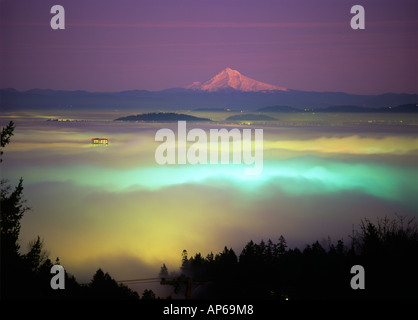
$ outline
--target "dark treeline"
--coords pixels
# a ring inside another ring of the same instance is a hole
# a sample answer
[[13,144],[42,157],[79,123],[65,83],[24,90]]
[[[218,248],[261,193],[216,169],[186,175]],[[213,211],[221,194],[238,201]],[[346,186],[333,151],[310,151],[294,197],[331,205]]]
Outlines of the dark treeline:
[[[327,245],[322,245],[317,241],[301,250],[288,248],[285,238],[281,236],[275,241],[248,242],[240,254],[236,254],[233,249],[225,247],[223,251],[215,255],[211,253],[204,257],[199,253],[189,258],[186,249],[183,253],[180,276],[169,279],[167,268],[163,265],[160,275],[166,283],[175,286],[178,293],[187,290],[187,281],[192,282],[193,298],[208,299],[212,298],[223,299],[391,299],[418,298],[418,227],[414,220],[399,216],[393,219],[381,218],[375,222],[365,219],[360,222],[360,230],[354,233],[348,246],[340,239],[335,245],[329,240]],[[357,273],[350,269],[355,265],[361,265],[365,271],[365,289],[352,290],[350,281]]]

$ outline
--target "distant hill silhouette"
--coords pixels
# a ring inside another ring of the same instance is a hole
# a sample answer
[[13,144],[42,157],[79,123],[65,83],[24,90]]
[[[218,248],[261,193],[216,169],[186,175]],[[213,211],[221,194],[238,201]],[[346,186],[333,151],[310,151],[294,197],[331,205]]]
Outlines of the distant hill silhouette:
[[353,105],[341,105],[331,106],[323,108],[310,108],[304,109],[296,108],[288,106],[272,106],[261,108],[256,111],[261,112],[309,112],[336,113],[418,113],[418,104],[404,104],[392,107],[384,107],[376,108],[364,107]]
[[404,104],[406,105],[401,105],[393,107],[371,108],[357,106],[347,105],[335,106],[331,106],[326,108],[314,110],[317,112],[336,112],[343,113],[341,112],[356,113],[414,113],[418,112],[418,104]]
[[199,108],[192,110],[195,111],[199,111],[216,112],[230,112],[230,109],[226,108]]
[[255,110],[268,106],[282,105],[302,109],[322,108],[340,105],[364,106],[372,108],[380,108],[384,106],[394,106],[408,104],[416,104],[418,100],[418,94],[401,94],[389,93],[378,95],[365,95],[349,94],[341,92],[313,92],[293,90],[282,91],[278,90],[264,92],[260,91],[254,92],[246,92],[231,90],[212,92],[180,88],[170,89],[159,91],[133,90],[117,92],[97,92],[52,90],[34,89],[26,91],[20,91],[9,89],[0,89],[0,109],[4,111],[25,110],[43,110],[47,109],[62,110],[134,110],[180,110],[202,108],[227,108],[242,110]]
[[211,122],[212,120],[205,118],[197,117],[185,114],[171,113],[159,112],[161,113],[150,113],[134,115],[118,118],[113,121],[131,121],[154,122],[174,122],[180,121],[203,122]]
[[273,121],[278,119],[266,115],[256,114],[239,114],[241,115],[236,115],[228,117],[226,120],[233,121]]
[[395,112],[410,113],[414,113],[418,112],[418,104],[405,104],[392,108],[382,108],[382,112]]
[[264,107],[257,110],[259,112],[303,112],[303,110],[296,108],[288,106],[271,106],[267,107]]

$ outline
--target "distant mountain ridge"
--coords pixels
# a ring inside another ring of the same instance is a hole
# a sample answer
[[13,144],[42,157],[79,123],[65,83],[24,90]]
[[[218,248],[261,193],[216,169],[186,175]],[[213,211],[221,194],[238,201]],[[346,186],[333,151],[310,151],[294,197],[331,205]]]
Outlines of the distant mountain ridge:
[[[268,106],[282,106],[282,112],[298,112],[298,109],[317,109],[338,106],[362,106],[362,112],[368,108],[379,108],[418,103],[418,94],[406,94],[388,93],[377,95],[366,95],[350,94],[342,92],[313,92],[288,89],[268,84],[249,78],[230,68],[226,68],[209,80],[202,82],[195,82],[184,88],[172,88],[159,91],[131,90],[116,92],[91,92],[78,90],[73,91],[42,89],[33,89],[26,91],[20,91],[10,88],[0,90],[0,111],[27,110],[47,109],[62,110],[84,109],[95,110],[130,110],[135,109],[151,111],[158,110],[224,109],[253,111]],[[341,112],[345,112],[343,107],[339,107]]]
[[86,109],[97,110],[181,110],[192,110],[200,108],[218,108],[236,110],[247,110],[252,111],[269,106],[281,105],[299,109],[317,109],[341,105],[364,105],[368,108],[381,108],[387,106],[395,106],[407,104],[418,104],[418,94],[394,94],[390,93],[379,95],[353,95],[342,93],[324,92],[326,93],[297,91],[293,90],[283,91],[257,92],[241,92],[237,91],[225,92],[210,92],[179,89],[172,91],[160,91],[154,92],[142,90],[115,92],[60,91],[51,90],[21,91],[6,89],[0,89],[0,111],[27,110],[41,110],[45,109],[62,110]]

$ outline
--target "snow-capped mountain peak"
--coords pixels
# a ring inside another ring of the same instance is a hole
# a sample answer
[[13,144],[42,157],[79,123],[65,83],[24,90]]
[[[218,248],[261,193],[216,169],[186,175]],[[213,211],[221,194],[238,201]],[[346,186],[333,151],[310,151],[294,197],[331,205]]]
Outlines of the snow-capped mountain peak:
[[185,88],[189,89],[212,92],[224,90],[229,89],[233,89],[239,91],[249,92],[264,91],[278,90],[283,91],[287,91],[287,89],[280,87],[260,82],[245,76],[236,70],[227,67],[219,73],[209,80],[204,82],[194,82]]

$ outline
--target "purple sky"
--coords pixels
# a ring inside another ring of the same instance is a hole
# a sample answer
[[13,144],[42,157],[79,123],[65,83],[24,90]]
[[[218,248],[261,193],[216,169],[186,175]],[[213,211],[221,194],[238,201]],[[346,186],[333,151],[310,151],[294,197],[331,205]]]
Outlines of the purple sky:
[[[223,0],[115,1],[82,1],[0,0],[1,54],[0,86],[26,90],[34,88],[99,91],[115,91],[137,89],[158,90],[186,85],[194,81],[205,81],[226,67],[239,70],[242,74],[260,81],[292,89],[319,91],[342,91],[351,93],[374,94],[387,92],[418,93],[418,0],[378,0],[358,1],[336,0],[275,0],[269,1]],[[52,30],[50,26],[50,8],[57,3],[64,6],[66,13],[66,30]],[[356,4],[364,5],[366,13],[366,30],[352,30],[350,8]]]

